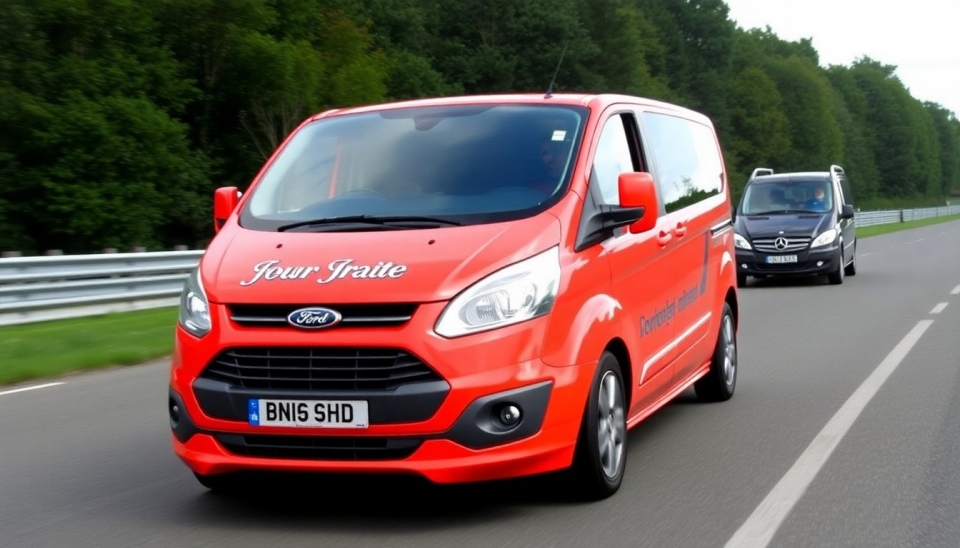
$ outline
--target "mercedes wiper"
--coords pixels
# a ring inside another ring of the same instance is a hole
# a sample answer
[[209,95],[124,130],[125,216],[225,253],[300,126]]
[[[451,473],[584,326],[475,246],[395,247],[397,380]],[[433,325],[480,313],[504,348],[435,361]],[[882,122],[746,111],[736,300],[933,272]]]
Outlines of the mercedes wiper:
[[751,213],[747,215],[750,216],[777,215],[786,214],[794,214],[811,213],[815,213],[807,210],[785,209],[780,209],[778,210],[773,210],[765,211],[757,213]]
[[364,225],[388,228],[435,228],[441,226],[461,226],[461,223],[440,218],[427,216],[406,216],[402,215],[392,216],[354,215],[300,221],[280,226],[276,230],[280,232],[300,227],[312,227],[346,225]]

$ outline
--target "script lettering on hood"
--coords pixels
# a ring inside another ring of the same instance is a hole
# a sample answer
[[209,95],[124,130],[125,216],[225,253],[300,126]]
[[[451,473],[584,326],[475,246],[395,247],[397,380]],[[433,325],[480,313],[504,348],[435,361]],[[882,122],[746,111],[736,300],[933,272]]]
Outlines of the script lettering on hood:
[[408,267],[401,265],[396,265],[391,262],[379,262],[375,265],[371,266],[365,265],[354,265],[352,259],[340,259],[332,262],[328,265],[329,275],[325,278],[318,279],[317,283],[325,284],[337,279],[342,279],[349,276],[355,279],[369,279],[400,278],[406,271]]
[[[355,279],[396,279],[401,277],[407,272],[407,266],[387,261],[380,261],[373,265],[355,264],[353,259],[338,259],[329,263],[326,268],[327,272],[317,279],[315,283],[326,284],[336,280],[349,277]],[[249,286],[261,280],[303,280],[323,270],[320,266],[282,266],[279,260],[265,260],[255,265],[253,277],[240,283],[241,286]]]

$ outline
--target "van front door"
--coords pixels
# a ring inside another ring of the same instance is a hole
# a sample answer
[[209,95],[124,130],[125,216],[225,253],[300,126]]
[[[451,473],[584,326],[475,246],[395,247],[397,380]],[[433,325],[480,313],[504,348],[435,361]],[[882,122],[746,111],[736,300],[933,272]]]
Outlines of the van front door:
[[[662,219],[655,229],[637,235],[625,230],[603,243],[611,268],[612,295],[623,307],[623,338],[633,357],[632,380],[634,386],[632,408],[643,407],[664,396],[669,388],[672,375],[671,365],[676,356],[676,348],[669,343],[674,338],[676,306],[673,298],[676,286],[676,274],[672,258],[677,241],[666,221]],[[590,198],[612,205],[619,204],[618,179],[621,173],[647,170],[639,143],[635,114],[613,110],[606,114],[596,146],[590,177]]]

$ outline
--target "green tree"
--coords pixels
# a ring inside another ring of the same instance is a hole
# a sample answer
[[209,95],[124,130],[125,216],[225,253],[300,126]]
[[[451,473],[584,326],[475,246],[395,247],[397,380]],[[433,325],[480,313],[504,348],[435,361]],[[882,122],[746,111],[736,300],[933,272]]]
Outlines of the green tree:
[[208,183],[205,157],[190,150],[187,126],[174,118],[195,95],[195,90],[179,71],[179,64],[159,40],[151,13],[129,0],[105,0],[94,5],[66,0],[48,0],[29,4],[18,0],[5,4],[4,22],[10,13],[23,33],[12,38],[18,49],[29,48],[33,75],[20,80],[15,67],[0,78],[10,93],[0,114],[13,129],[0,149],[0,172],[4,177],[4,194],[15,198],[4,197],[4,222],[17,224],[14,244],[29,245],[33,251],[57,247],[69,252],[90,251],[100,246],[167,245],[165,234],[193,234],[201,221],[202,191]]
[[786,58],[770,58],[764,68],[777,85],[789,123],[789,135],[791,146],[783,156],[775,159],[779,171],[825,170],[831,165],[841,161],[844,155],[842,133],[833,111],[832,87],[820,68],[807,58],[794,55]]
[[930,115],[935,125],[940,148],[941,170],[941,187],[939,191],[939,196],[949,196],[952,191],[960,188],[960,123],[953,113],[938,104],[927,102],[923,105]]
[[671,95],[667,82],[660,77],[654,77],[648,63],[649,58],[662,55],[662,50],[657,50],[656,29],[641,10],[623,0],[581,0],[579,4],[580,19],[597,47],[595,58],[590,63],[603,81],[603,90],[612,93],[620,93],[658,98],[665,98]]
[[728,144],[728,150],[734,159],[738,178],[734,182],[734,188],[742,188],[746,176],[756,167],[773,167],[788,154],[791,147],[791,143],[788,131],[789,121],[783,109],[783,100],[774,81],[760,67],[747,67],[741,71],[734,84],[734,92],[731,97],[732,107],[733,136]]
[[[884,198],[907,199],[923,196],[927,191],[935,168],[939,174],[939,161],[933,159],[929,150],[930,144],[922,134],[929,129],[914,100],[895,74],[896,67],[884,64],[864,56],[853,64],[850,71],[865,98],[865,118],[869,133],[873,135],[873,155],[880,175],[879,194]],[[932,162],[926,166],[922,162]]]

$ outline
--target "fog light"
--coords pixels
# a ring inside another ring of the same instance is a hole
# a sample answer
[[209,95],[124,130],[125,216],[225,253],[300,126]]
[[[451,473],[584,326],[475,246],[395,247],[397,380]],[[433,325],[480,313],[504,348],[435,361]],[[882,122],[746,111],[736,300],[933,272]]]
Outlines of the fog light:
[[817,264],[818,267],[823,266],[824,262],[822,261],[818,261]]
[[171,399],[169,403],[169,412],[171,421],[174,426],[179,422],[180,409],[176,402]]
[[744,269],[748,269],[747,264],[743,263],[745,264],[741,264],[741,268]]
[[510,404],[501,407],[498,418],[503,425],[509,427],[515,426],[521,420],[521,411],[517,406]]

